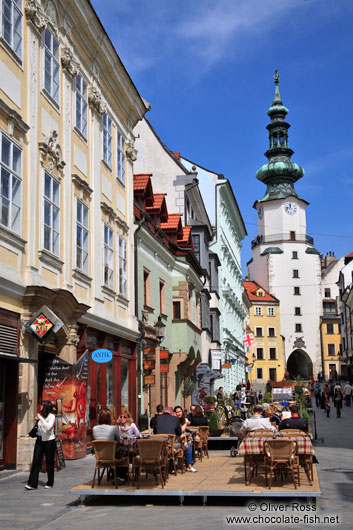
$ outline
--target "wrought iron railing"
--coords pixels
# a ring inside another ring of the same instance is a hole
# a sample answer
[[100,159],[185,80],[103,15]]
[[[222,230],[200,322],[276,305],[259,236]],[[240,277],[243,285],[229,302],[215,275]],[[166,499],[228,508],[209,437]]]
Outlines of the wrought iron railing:
[[258,236],[252,240],[251,244],[251,248],[253,248],[260,244],[265,244],[279,242],[287,241],[298,242],[305,242],[311,245],[314,245],[314,239],[310,236],[306,234],[298,234],[294,232],[284,232],[286,233],[274,234],[266,236]]

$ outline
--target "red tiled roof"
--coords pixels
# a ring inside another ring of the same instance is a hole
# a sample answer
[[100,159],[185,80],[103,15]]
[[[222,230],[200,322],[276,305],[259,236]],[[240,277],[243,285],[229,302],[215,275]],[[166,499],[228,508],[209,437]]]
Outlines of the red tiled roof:
[[180,152],[173,152],[174,157],[178,159],[180,159]]
[[347,255],[344,257],[349,258],[353,257],[353,251],[351,252]]
[[152,174],[135,174],[134,177],[134,191],[144,191]]
[[[263,288],[258,284],[256,282],[248,281],[243,281],[243,284],[246,291],[249,299],[250,301],[265,302],[278,302],[278,299],[277,299],[271,295]],[[264,296],[259,296],[255,293],[260,289],[264,292]]]
[[153,210],[159,211],[162,205],[164,198],[166,194],[153,194],[153,205],[148,207],[146,207],[146,211],[148,212],[155,211]]
[[181,215],[179,214],[168,214],[168,221],[164,223],[161,223],[161,229],[164,230],[175,230],[178,228],[179,224],[181,221]]
[[182,239],[179,239],[177,240],[179,245],[184,245],[189,243],[190,236],[191,232],[191,226],[187,226],[183,227],[183,235]]

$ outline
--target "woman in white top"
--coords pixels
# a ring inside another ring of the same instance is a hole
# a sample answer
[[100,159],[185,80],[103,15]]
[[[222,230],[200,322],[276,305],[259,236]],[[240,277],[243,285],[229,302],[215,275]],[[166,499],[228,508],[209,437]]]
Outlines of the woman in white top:
[[48,489],[53,487],[54,481],[54,464],[56,447],[54,427],[55,427],[55,415],[52,414],[53,406],[50,401],[43,401],[40,412],[35,417],[38,426],[37,437],[35,445],[31,470],[27,485],[24,487],[29,490],[37,489],[39,474],[42,464],[43,454],[45,458],[47,470],[48,480],[44,488]]
[[116,422],[118,431],[121,438],[140,438],[141,434],[135,423],[133,423],[133,419],[129,411],[124,411],[118,418]]

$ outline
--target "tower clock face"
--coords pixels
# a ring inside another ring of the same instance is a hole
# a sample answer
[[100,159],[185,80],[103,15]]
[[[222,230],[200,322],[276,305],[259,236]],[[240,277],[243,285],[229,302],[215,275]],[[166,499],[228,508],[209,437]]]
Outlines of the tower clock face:
[[284,208],[287,214],[292,215],[296,213],[297,209],[297,205],[293,202],[287,202],[284,204]]
[[261,207],[259,207],[258,212],[258,216],[261,220],[263,216],[263,208]]

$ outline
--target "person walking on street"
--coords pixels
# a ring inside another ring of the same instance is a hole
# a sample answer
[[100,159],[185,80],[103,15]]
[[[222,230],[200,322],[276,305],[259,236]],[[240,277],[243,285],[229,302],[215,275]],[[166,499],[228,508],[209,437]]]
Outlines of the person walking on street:
[[323,408],[326,412],[327,418],[331,417],[330,416],[330,410],[331,406],[329,392],[328,394],[327,390],[325,386],[321,395],[321,408]]
[[41,406],[40,413],[37,414],[35,418],[38,426],[37,437],[35,445],[31,470],[26,487],[27,490],[32,490],[37,489],[40,470],[42,465],[43,454],[45,458],[46,463],[48,480],[44,487],[46,489],[52,488],[54,484],[54,465],[56,445],[54,430],[55,420],[55,416],[52,412],[53,408],[52,402],[44,400]]
[[314,394],[316,402],[316,407],[318,407],[320,406],[321,394],[321,387],[318,381],[314,387]]
[[334,399],[334,404],[336,408],[337,419],[341,417],[341,412],[343,401],[343,397],[342,392],[340,388],[338,388],[335,390]]
[[346,405],[347,407],[351,407],[352,391],[353,389],[349,382],[347,381],[346,385],[344,386],[345,398]]

